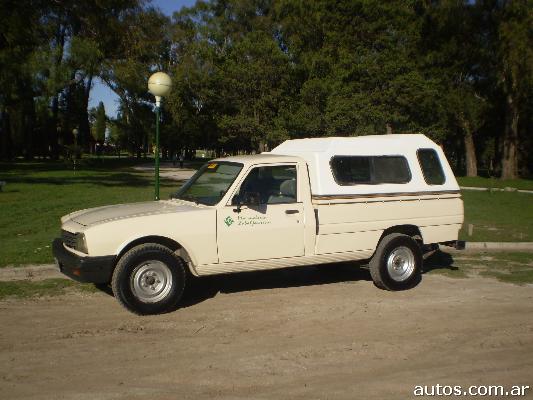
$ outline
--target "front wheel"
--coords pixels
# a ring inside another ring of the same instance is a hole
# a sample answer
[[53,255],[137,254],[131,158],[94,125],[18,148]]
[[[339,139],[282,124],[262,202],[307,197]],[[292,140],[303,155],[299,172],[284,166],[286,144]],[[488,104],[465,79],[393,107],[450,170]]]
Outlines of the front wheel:
[[397,233],[393,233],[384,237],[379,244],[374,255],[369,264],[370,273],[375,285],[383,289],[390,290],[402,290],[410,288],[414,286],[420,281],[423,259],[421,249],[415,240],[407,235]]
[[112,279],[112,290],[119,303],[135,314],[144,315],[157,314],[169,311],[176,307],[183,294],[186,276],[184,262],[165,246],[152,243],[137,246],[131,249],[121,257],[114,271]]

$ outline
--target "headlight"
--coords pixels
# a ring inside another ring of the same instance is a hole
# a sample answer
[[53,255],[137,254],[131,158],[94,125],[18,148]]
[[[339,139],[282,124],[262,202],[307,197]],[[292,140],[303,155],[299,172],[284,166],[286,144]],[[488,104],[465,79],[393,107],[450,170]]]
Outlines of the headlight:
[[83,232],[73,233],[62,229],[62,239],[65,246],[84,253],[88,254],[87,246],[85,236]]
[[86,241],[84,233],[76,233],[75,238],[76,236],[75,248],[76,250],[87,254],[88,252]]

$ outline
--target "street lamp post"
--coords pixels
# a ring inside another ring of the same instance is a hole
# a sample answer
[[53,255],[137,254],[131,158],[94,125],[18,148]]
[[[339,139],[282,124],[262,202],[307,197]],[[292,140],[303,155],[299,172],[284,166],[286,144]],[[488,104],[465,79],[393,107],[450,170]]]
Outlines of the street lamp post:
[[75,172],[76,170],[76,164],[77,152],[77,148],[78,138],[79,132],[77,128],[74,128],[72,132],[74,137],[74,147],[73,158],[74,162],[73,166]]
[[160,113],[161,99],[168,94],[171,88],[171,78],[165,73],[161,72],[157,72],[150,76],[148,83],[149,92],[155,96],[156,104],[155,110],[156,116],[156,127],[155,160],[155,200],[159,200],[159,127]]

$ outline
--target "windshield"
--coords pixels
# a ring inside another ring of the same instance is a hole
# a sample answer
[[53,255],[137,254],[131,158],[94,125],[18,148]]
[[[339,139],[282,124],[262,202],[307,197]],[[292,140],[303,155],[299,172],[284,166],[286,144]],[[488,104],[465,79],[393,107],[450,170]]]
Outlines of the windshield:
[[219,202],[236,178],[243,167],[243,164],[230,162],[211,162],[202,166],[189,181],[170,197],[172,198],[181,199],[207,205],[214,205]]

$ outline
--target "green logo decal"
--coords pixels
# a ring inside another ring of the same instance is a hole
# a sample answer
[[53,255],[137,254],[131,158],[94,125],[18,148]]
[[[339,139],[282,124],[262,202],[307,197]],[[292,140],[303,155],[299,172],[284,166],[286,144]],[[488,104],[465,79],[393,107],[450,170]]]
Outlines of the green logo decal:
[[228,227],[234,223],[234,220],[229,216],[224,219],[224,222]]

